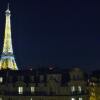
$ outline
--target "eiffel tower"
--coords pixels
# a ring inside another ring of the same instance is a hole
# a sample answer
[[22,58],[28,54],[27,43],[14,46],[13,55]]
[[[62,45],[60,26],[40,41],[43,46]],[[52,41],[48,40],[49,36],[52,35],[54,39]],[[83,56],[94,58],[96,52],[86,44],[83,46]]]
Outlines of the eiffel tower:
[[10,19],[11,13],[9,9],[9,5],[8,3],[8,7],[6,11],[5,12],[6,19],[5,28],[4,38],[3,51],[1,56],[0,65],[0,70],[10,69],[11,70],[18,70],[18,67],[17,67],[13,53],[12,43],[11,32],[11,26]]

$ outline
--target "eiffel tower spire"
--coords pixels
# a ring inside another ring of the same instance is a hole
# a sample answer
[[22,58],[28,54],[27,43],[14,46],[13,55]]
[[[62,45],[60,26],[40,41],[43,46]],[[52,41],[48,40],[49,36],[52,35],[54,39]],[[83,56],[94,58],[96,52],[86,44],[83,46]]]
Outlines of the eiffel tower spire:
[[8,2],[8,6],[6,11],[5,12],[6,19],[5,28],[4,38],[3,51],[1,57],[0,65],[0,69],[5,69],[18,70],[15,60],[13,53],[12,43],[11,32],[11,26],[10,19],[11,13],[9,9],[9,4]]
[[9,8],[9,2],[8,4],[8,10]]

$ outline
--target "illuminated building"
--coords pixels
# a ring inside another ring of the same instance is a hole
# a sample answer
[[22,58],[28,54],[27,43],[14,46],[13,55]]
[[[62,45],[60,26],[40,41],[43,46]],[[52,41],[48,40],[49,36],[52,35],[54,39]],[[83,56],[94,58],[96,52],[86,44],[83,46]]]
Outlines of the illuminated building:
[[89,100],[100,100],[100,71],[94,71],[91,76],[89,84],[89,88],[90,98]]
[[8,7],[5,13],[7,14],[5,14],[6,16],[5,30],[4,39],[3,51],[1,56],[0,67],[1,71],[3,69],[8,69],[15,70],[19,69],[17,67],[13,53],[12,43],[11,32],[11,26],[10,19],[11,13],[9,9],[9,5],[8,3]]

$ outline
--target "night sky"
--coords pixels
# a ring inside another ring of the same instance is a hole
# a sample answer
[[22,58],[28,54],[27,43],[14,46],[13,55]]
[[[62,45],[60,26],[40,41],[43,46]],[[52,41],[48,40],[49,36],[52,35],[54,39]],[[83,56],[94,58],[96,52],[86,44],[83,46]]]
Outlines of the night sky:
[[73,66],[79,66],[83,69],[88,70],[100,69],[100,1],[94,0],[0,0],[0,52],[2,52],[3,38],[4,29],[5,23],[5,11],[7,7],[7,3],[10,2],[10,9],[12,14],[11,19],[12,28],[13,46],[17,64],[19,68],[23,68],[30,67],[30,66],[37,67],[38,65],[45,66],[55,64],[53,65],[58,66],[64,68],[69,68]]

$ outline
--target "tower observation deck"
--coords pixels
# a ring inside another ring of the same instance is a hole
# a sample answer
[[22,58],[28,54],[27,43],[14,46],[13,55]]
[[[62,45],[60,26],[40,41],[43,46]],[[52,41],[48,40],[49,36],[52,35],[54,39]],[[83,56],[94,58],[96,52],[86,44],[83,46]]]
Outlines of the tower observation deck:
[[14,70],[18,70],[17,63],[16,65],[15,59],[13,53],[12,41],[11,32],[11,23],[10,19],[11,13],[9,9],[9,5],[8,3],[8,7],[6,11],[5,12],[6,19],[5,23],[5,27],[4,40],[3,49],[0,62],[0,70],[9,69]]

